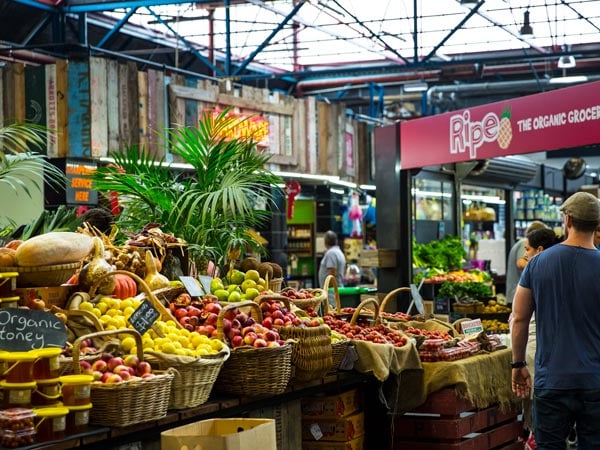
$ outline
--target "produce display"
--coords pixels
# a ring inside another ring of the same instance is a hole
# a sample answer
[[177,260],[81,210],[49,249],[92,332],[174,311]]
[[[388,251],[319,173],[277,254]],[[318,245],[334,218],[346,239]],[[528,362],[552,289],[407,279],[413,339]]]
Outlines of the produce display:
[[328,326],[333,330],[345,336],[349,339],[364,341],[369,341],[378,344],[383,344],[387,343],[397,347],[403,347],[407,342],[406,336],[399,332],[391,329],[381,324],[370,326],[365,326],[351,323],[342,319],[338,319],[331,315],[326,315],[323,319]]
[[479,283],[492,281],[492,279],[488,272],[477,269],[462,270],[455,270],[447,271],[433,268],[424,275],[423,283],[442,283],[447,281],[454,282],[474,282]]
[[484,329],[487,333],[496,334],[505,334],[510,332],[509,324],[505,322],[495,319],[482,319],[482,325]]
[[150,363],[146,361],[140,361],[137,355],[133,354],[128,354],[123,357],[114,355],[110,353],[103,353],[99,359],[92,363],[85,361],[79,361],[81,374],[93,375],[93,382],[111,384],[131,380],[149,378],[154,377]]

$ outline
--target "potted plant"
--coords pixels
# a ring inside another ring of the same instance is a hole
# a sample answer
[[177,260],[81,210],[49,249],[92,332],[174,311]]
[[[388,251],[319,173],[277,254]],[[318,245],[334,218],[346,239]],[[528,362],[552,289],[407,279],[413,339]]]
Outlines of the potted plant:
[[176,170],[163,158],[157,159],[138,146],[129,146],[123,152],[111,152],[114,163],[98,169],[94,177],[95,188],[101,191],[117,192],[124,205],[116,224],[123,230],[135,230],[150,222],[157,222],[163,231],[186,240],[191,257],[198,265],[198,273],[203,273],[210,258],[219,264],[239,258],[247,246],[257,248],[248,230],[264,222],[270,212],[256,207],[257,204],[272,204],[274,192],[282,180],[266,168],[270,158],[269,154],[259,151],[255,141],[250,137],[228,138],[226,131],[238,125],[240,120],[226,110],[219,113],[205,112],[196,126],[165,130],[163,144],[171,153],[189,165],[190,170]]

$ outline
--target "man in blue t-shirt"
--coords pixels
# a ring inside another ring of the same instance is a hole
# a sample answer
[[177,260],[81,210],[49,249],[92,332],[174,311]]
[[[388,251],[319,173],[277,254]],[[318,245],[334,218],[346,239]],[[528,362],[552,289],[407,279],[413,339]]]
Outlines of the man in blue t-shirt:
[[590,193],[578,192],[567,199],[561,207],[567,237],[564,241],[533,257],[528,263],[521,277],[514,299],[512,333],[512,391],[521,398],[529,397],[532,381],[525,360],[529,321],[535,310],[537,345],[535,360],[534,401],[533,426],[538,450],[557,449],[564,450],[566,440],[572,425],[576,424],[579,450],[600,449],[600,305],[600,253],[594,246],[593,237],[600,220],[600,202]]

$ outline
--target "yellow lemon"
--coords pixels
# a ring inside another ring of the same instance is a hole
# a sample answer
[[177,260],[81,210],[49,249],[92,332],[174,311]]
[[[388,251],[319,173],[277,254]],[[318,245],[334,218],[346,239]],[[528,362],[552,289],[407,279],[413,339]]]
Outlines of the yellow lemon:
[[79,308],[80,310],[92,312],[94,306],[92,303],[87,301],[84,301],[80,303]]
[[121,310],[125,310],[127,308],[133,308],[133,300],[130,298],[123,300],[120,303],[120,308]]
[[175,345],[171,342],[166,342],[161,345],[161,351],[165,353],[172,354],[174,354],[176,350],[176,349]]
[[95,307],[94,307],[91,312],[97,317],[101,317],[102,313],[102,312],[99,308]]
[[131,305],[130,307],[126,307],[123,311],[123,315],[128,319],[135,310]]
[[97,303],[96,306],[101,312],[103,315],[109,309],[109,305],[105,302],[103,301],[101,301]]

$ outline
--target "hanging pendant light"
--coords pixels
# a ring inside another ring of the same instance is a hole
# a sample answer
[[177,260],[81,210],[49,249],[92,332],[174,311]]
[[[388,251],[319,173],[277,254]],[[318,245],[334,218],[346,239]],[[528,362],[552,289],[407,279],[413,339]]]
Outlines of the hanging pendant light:
[[520,30],[520,35],[533,35],[533,30],[530,23],[530,14],[529,10],[524,10],[524,15],[523,24]]

